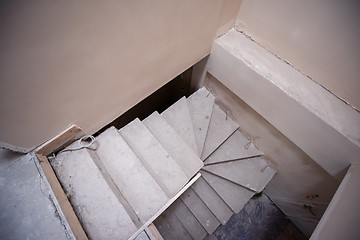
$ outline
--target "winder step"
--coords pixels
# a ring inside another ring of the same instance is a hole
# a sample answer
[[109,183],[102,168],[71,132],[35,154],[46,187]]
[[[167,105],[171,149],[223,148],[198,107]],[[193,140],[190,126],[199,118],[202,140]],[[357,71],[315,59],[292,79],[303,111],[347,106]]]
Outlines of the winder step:
[[209,126],[201,158],[203,161],[222,144],[238,127],[238,125],[221,109],[218,105],[214,104]]
[[267,184],[276,173],[266,161],[260,157],[259,157],[249,159],[239,160],[204,166],[203,169],[218,176],[233,182],[249,189],[257,192],[261,192]]
[[192,121],[196,140],[200,155],[202,153],[211,117],[213,109],[215,98],[205,87],[203,87],[197,91],[187,98],[187,101]]
[[183,97],[170,107],[161,114],[166,120],[169,124],[183,139],[198,156],[200,156],[200,154],[197,146],[195,137],[194,130],[187,102],[185,97]]
[[263,155],[256,147],[252,142],[252,141],[247,139],[241,132],[237,130],[217,149],[205,160],[205,164],[212,164],[227,161],[246,158],[258,156]]

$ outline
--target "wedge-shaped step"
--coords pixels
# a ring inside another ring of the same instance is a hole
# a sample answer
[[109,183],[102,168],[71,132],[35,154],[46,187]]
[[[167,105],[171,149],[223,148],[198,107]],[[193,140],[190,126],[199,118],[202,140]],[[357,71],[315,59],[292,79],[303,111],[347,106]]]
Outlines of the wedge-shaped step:
[[254,191],[258,192],[262,191],[267,184],[275,174],[275,172],[267,162],[260,157],[256,157],[258,158],[254,158],[221,163],[217,164],[204,166],[203,169],[209,172],[231,181],[247,188]]
[[144,124],[138,119],[136,119],[130,123],[121,129],[120,128],[120,133],[125,140],[147,169],[170,198],[171,198],[188,182],[188,178],[182,169],[177,163],[162,146],[159,142]]
[[202,176],[209,184],[227,204],[231,208],[234,213],[239,213],[240,211],[251,198],[255,193],[255,192],[247,189],[229,181],[205,171],[201,171]]
[[204,228],[209,234],[216,230],[216,229],[220,224],[219,220],[214,215],[205,204],[191,188],[189,188],[185,193],[181,195],[181,199],[188,208]]
[[165,205],[169,198],[150,174],[140,160],[133,152],[119,133],[114,127],[111,127],[97,137],[98,147],[96,152],[114,182],[117,186],[121,193],[131,206],[132,208],[140,219],[143,224],[152,217]]
[[197,146],[193,128],[193,126],[187,102],[185,97],[183,97],[170,107],[161,114],[175,131],[176,131],[197,155],[200,156],[200,154]]
[[157,218],[154,222],[154,223],[164,240],[183,240],[192,239],[191,235],[188,233],[186,229],[172,212],[172,211],[171,207],[167,210]]
[[176,216],[190,234],[194,240],[200,240],[204,239],[207,234],[206,230],[205,230],[195,217],[182,201],[179,199],[173,203],[171,211],[171,214],[175,214]]
[[200,177],[191,187],[201,199],[210,210],[223,225],[228,221],[233,214],[231,210],[227,205],[202,177]]
[[210,120],[212,114],[215,97],[204,87],[203,87],[197,91],[188,98],[187,101],[192,121],[196,140],[200,155],[203,149]]
[[189,178],[193,177],[199,170],[203,166],[203,162],[199,158],[190,148],[184,141],[166,121],[157,111],[152,114],[143,121],[146,126],[152,133],[162,145],[170,155],[178,164],[182,168]]
[[53,162],[52,164],[57,176],[70,199],[72,205],[86,232],[91,239],[127,239],[133,235],[137,230],[135,225],[130,218],[110,188],[97,167],[88,151],[92,150],[81,149],[77,151],[60,153]]
[[206,138],[202,154],[201,159],[204,160],[222,144],[238,127],[238,126],[218,105],[214,104],[214,106],[211,117],[209,127]]
[[205,160],[205,164],[210,164],[222,162],[232,160],[240,159],[262,155],[262,154],[251,141],[246,138],[241,132],[237,130],[217,149]]

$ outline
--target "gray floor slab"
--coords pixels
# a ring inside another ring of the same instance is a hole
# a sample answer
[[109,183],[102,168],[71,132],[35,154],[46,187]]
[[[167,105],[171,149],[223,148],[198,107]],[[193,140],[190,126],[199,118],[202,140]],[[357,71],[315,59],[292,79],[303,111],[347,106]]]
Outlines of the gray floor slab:
[[66,220],[61,216],[54,204],[56,201],[48,184],[47,180],[39,171],[35,163],[36,159],[32,154],[22,155],[4,149],[0,149],[0,239],[14,240],[21,239],[37,240],[38,239],[57,239],[62,240],[75,239],[71,231],[66,229],[65,224]]
[[207,232],[210,234],[220,225],[220,222],[199,197],[190,187],[184,194],[180,197],[183,202],[197,219]]
[[191,187],[201,199],[210,210],[216,217],[220,222],[222,224],[226,224],[226,223],[230,218],[233,214],[232,210],[229,207],[211,187],[204,179],[203,177],[200,177]]
[[164,206],[169,199],[159,185],[153,178],[139,159],[132,151],[125,141],[120,135],[116,128],[111,127],[97,137],[98,148],[95,151],[122,194],[139,217],[143,224],[147,221]]
[[63,187],[67,194],[76,213],[89,237],[93,239],[126,239],[130,237],[135,233],[137,229],[115,195],[107,184],[99,170],[93,161],[87,149],[82,149],[77,151],[60,153],[53,162],[53,167]]
[[196,154],[200,156],[199,150],[197,146],[195,137],[194,130],[187,102],[185,97],[183,97],[163,112],[161,114],[172,127],[183,139]]
[[169,209],[166,211],[156,219],[154,223],[164,240],[191,240],[193,239],[186,229],[177,218],[175,214],[171,214],[171,209]]
[[231,181],[235,183],[245,187],[251,190],[258,192],[262,191],[267,184],[276,173],[266,161],[260,157],[248,159],[228,162],[225,162],[217,164],[204,166],[203,169],[209,172]]
[[124,139],[158,183],[170,199],[185,185],[190,178],[186,176],[185,172],[163,147],[160,143],[144,124],[138,119],[136,119],[121,129],[120,133]]
[[256,192],[251,191],[236,184],[217,176],[212,174],[205,171],[200,171],[203,177],[209,184],[227,204],[231,208],[234,213],[239,213],[240,211]]
[[205,164],[211,164],[226,161],[245,158],[257,156],[262,155],[261,151],[257,149],[258,148],[239,131],[237,130],[217,149],[205,160]]
[[209,125],[215,99],[215,98],[204,86],[190,96],[187,100],[188,105],[193,125],[196,141],[200,155],[203,149],[206,137],[207,132]]
[[143,122],[146,126],[163,146],[173,159],[174,159],[187,175],[189,178],[195,175],[203,165],[203,162],[199,158],[184,141],[159,113],[155,112],[146,118]]
[[[255,239],[258,240],[302,240],[306,239],[292,224],[289,220],[272,202],[264,193],[262,196],[256,199],[251,199],[239,213],[233,215],[226,225],[219,226],[213,234],[217,239],[222,240],[246,239],[251,240]],[[286,229],[289,225],[290,224],[294,227],[291,232],[287,232]]]
[[194,240],[202,240],[207,234],[206,230],[205,230],[195,217],[182,201],[179,199],[173,203],[171,211],[171,214],[175,214],[179,221],[180,221],[190,234]]
[[204,160],[222,144],[238,127],[238,126],[218,105],[214,104],[214,106],[211,118],[202,154],[201,159]]

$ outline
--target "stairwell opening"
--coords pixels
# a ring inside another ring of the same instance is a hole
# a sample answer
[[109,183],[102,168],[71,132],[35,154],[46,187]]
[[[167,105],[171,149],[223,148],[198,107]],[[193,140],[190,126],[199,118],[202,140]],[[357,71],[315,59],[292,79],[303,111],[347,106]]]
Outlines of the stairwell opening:
[[[302,236],[294,225],[290,224],[289,220],[285,218],[284,214],[277,208],[267,196],[263,195],[262,199],[251,200],[250,204],[241,212],[235,215],[229,223],[221,226],[211,235],[216,237],[225,236],[220,239],[235,239],[239,237],[245,239],[262,236],[266,239],[273,239],[281,234],[286,237],[290,236],[294,239],[303,239]],[[189,97],[196,89],[191,89],[192,81],[192,76],[193,66],[185,71],[133,107],[96,133],[94,136],[98,136],[111,126],[120,129],[132,121],[137,118],[143,120],[155,111],[162,112],[183,97]],[[284,234],[285,231],[291,231],[291,234]],[[300,236],[294,237],[294,232]],[[263,225],[269,226],[265,229],[263,227]],[[227,119],[228,115],[223,112]],[[249,224],[245,221],[250,219]],[[261,208],[261,211],[256,211]]]
[[[265,239],[274,239],[277,237],[291,237],[295,239],[305,239],[301,232],[294,226],[264,193],[260,199],[254,199],[238,214],[236,214],[228,224],[221,226],[214,232],[212,236],[219,237],[223,235],[224,239],[235,239],[231,237],[241,237],[244,239],[255,237],[262,237]],[[112,126],[118,129],[120,129],[136,118],[143,120],[155,111],[162,112],[183,97],[189,97],[192,93],[196,91],[198,87],[194,87],[194,82],[197,79],[192,79],[193,73],[193,66],[192,66],[160,88],[152,94],[140,102],[110,123],[93,135],[97,136]],[[261,227],[265,224],[267,228]]]
[[142,120],[148,116],[155,111],[162,112],[181,98],[190,96],[196,89],[191,89],[191,83],[192,73],[193,67],[190,67],[182,73],[177,76],[161,87],[149,96],[144,99],[133,107],[104,127],[94,134],[94,136],[97,136],[109,127],[113,126],[119,129],[123,127],[136,118]]

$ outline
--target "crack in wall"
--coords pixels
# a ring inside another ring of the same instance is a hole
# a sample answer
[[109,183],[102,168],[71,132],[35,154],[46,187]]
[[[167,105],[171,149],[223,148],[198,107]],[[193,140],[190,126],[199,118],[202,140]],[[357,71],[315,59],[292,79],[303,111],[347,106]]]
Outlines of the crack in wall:
[[309,79],[318,85],[344,103],[349,106],[358,113],[360,113],[360,110],[358,109],[354,106],[349,103],[349,102],[333,93],[332,91],[327,88],[323,85],[319,83],[310,76],[305,73],[296,67],[286,60],[282,58],[278,55],[271,51],[267,48],[254,40],[251,35],[247,34],[245,31],[238,29],[240,27],[235,24],[233,29],[242,34],[250,40],[259,46],[260,46],[273,55],[280,60],[284,62]]

